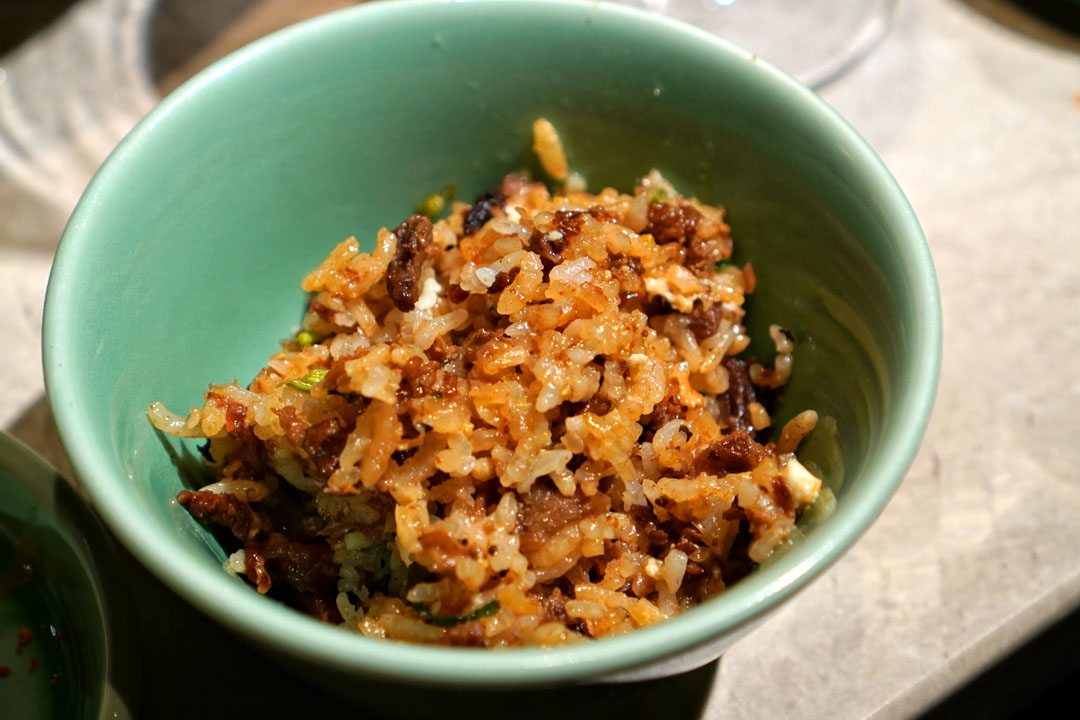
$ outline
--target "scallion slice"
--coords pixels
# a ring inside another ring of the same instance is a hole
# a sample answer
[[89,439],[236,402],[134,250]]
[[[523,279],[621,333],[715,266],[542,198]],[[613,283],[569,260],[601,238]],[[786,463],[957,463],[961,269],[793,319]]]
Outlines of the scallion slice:
[[307,374],[299,378],[286,381],[284,384],[295,389],[305,392],[310,392],[313,386],[319,384],[328,375],[328,369],[311,369]]
[[422,619],[431,624],[440,627],[451,627],[459,624],[492,616],[500,610],[500,603],[496,600],[492,600],[471,613],[464,615],[435,615],[426,607],[418,603],[412,603],[411,607]]

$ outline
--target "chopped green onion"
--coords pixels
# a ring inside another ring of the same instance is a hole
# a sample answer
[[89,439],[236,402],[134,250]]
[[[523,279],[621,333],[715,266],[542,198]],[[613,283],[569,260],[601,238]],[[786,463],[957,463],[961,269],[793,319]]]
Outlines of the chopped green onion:
[[665,187],[658,187],[649,198],[648,202],[651,204],[659,203],[667,199],[671,196]]
[[416,212],[433,220],[439,216],[445,208],[445,200],[440,194],[432,194],[416,206]]
[[716,262],[714,270],[718,272],[723,269],[733,266],[733,262],[730,258],[726,258]]
[[313,369],[300,378],[287,381],[284,384],[301,391],[310,392],[313,386],[319,383],[325,378],[329,371],[326,369]]
[[459,624],[492,616],[500,610],[500,603],[496,600],[492,600],[471,613],[464,615],[436,615],[424,606],[418,603],[411,603],[412,609],[424,620],[438,627],[451,627]]
[[295,340],[301,347],[309,346],[325,338],[327,335],[318,334],[308,330],[303,330],[296,335]]
[[456,187],[452,185],[448,185],[439,192],[428,196],[414,209],[417,213],[425,216],[434,221],[445,209],[447,204],[456,194]]

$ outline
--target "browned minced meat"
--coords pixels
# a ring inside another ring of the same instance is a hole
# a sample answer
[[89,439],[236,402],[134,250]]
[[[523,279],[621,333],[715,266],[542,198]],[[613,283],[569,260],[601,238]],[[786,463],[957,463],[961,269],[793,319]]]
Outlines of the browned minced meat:
[[507,272],[501,272],[497,274],[493,281],[491,286],[487,288],[488,293],[493,293],[500,292],[510,285],[520,272],[520,267],[513,267]]
[[619,218],[602,206],[597,205],[589,208],[588,213],[595,219],[601,222],[612,224],[619,224]]
[[303,543],[291,541],[280,533],[272,533],[266,541],[251,540],[245,543],[245,575],[256,587],[260,593],[265,593],[273,586],[278,588],[286,600],[296,603],[309,613],[327,622],[341,622],[334,601],[338,576],[338,567],[334,562],[331,548],[325,543]]
[[396,252],[386,271],[386,285],[388,293],[398,309],[404,312],[412,310],[420,294],[419,282],[424,260],[428,250],[432,245],[433,227],[430,219],[421,215],[414,214],[402,222],[394,232],[397,239]]
[[398,392],[406,397],[453,397],[460,394],[461,390],[458,385],[458,377],[452,372],[446,372],[438,363],[417,357],[410,357],[407,362],[402,368],[402,378],[404,382]]
[[748,373],[745,361],[730,357],[721,360],[721,365],[727,370],[729,382],[728,390],[718,398],[726,402],[727,420],[732,427],[738,430],[752,431],[753,427],[748,405],[756,401],[756,395]]
[[451,343],[442,335],[437,335],[433,343],[426,351],[426,356],[437,362],[441,363],[451,358],[461,350],[460,347]]
[[453,303],[462,303],[466,301],[470,298],[471,294],[459,285],[455,284],[450,284],[447,289],[447,296]]
[[218,394],[210,393],[207,397],[208,401],[214,403],[216,406],[225,408],[225,420],[224,427],[229,434],[235,434],[244,428],[247,412],[246,406],[240,403],[235,402],[229,398]]
[[703,545],[704,541],[701,536],[699,531],[694,525],[688,524],[683,530],[680,537],[682,541],[687,541],[699,545]]
[[587,213],[576,210],[559,210],[554,213],[553,220],[556,230],[562,234],[565,239],[579,234],[584,226]]
[[442,363],[464,354],[463,348],[450,342],[442,335],[438,335],[431,346],[426,350],[426,355],[431,359],[437,362]]
[[294,443],[299,444],[304,440],[305,434],[309,426],[307,422],[298,418],[295,407],[287,405],[280,408],[274,408],[273,412],[278,416],[280,424],[285,432],[286,437]]
[[738,522],[739,527],[731,548],[720,564],[721,572],[724,583],[730,584],[746,576],[755,565],[749,558],[748,550],[751,539],[749,529],[751,521],[743,508],[734,505],[723,512],[723,520]]
[[610,498],[601,492],[588,498],[580,494],[569,497],[562,495],[559,491],[544,484],[537,483],[524,497],[520,514],[520,530],[519,535],[521,552],[528,555],[538,550],[556,533],[568,524],[588,516],[606,512],[610,506]]
[[650,413],[642,417],[641,421],[644,426],[657,430],[673,419],[681,419],[685,417],[686,412],[686,408],[682,405],[675,401],[673,397],[667,396],[661,402],[656,405]]
[[606,266],[612,273],[615,278],[621,281],[629,279],[633,277],[640,277],[643,272],[643,268],[639,259],[635,257],[616,254],[609,256],[606,262]]
[[269,526],[269,521],[264,515],[253,509],[249,503],[231,494],[206,491],[191,491],[185,490],[178,493],[177,500],[194,517],[198,519],[207,518],[228,528],[238,540],[249,541]]
[[687,525],[681,532],[677,541],[673,544],[673,548],[681,551],[689,557],[695,554],[703,544],[699,532],[691,525]]
[[[691,580],[698,578],[705,573],[705,568],[701,566],[697,560],[686,560],[686,573],[683,577],[687,580]],[[701,546],[683,541],[674,544],[675,549],[683,553],[688,557],[697,550]]]
[[706,570],[701,563],[710,561],[711,552],[704,546],[705,544],[698,531],[693,525],[688,524],[682,531],[678,541],[672,546],[687,555],[688,561],[685,573],[685,578],[692,579],[704,574]]
[[630,509],[629,514],[639,530],[651,546],[666,547],[671,541],[671,537],[658,520],[650,506],[635,505]]
[[786,515],[794,516],[795,512],[795,503],[788,487],[781,477],[777,476],[772,479],[772,496],[777,504]]
[[700,212],[688,204],[668,203],[654,203],[649,206],[647,213],[648,223],[644,231],[651,233],[659,244],[674,242],[680,243],[681,261],[686,267],[700,275],[713,272],[717,262],[726,259],[730,253],[730,238],[725,236],[707,239],[697,236],[698,225],[702,218]]
[[693,579],[701,576],[706,572],[703,566],[696,562],[691,560],[688,560],[684,573],[684,578],[689,579]]
[[543,268],[543,273],[545,280],[552,268],[562,262],[562,253],[567,247],[569,242],[563,233],[552,237],[538,230],[534,230],[530,238],[528,249],[539,255]]
[[700,213],[690,205],[673,203],[653,203],[648,206],[647,215],[648,223],[643,231],[652,235],[658,244],[687,240],[691,238],[701,217]]
[[716,475],[745,472],[753,469],[770,454],[766,448],[755,441],[746,430],[736,430],[712,444],[699,455],[695,463],[695,472],[705,472]]
[[[726,559],[723,563],[715,557],[706,565],[698,566],[702,569],[701,573],[692,574],[691,566],[697,566],[693,561],[689,561],[680,593],[698,603],[705,601],[723,592],[726,587],[724,577],[728,563]],[[737,561],[738,565],[746,562],[744,553],[744,558]]]
[[714,335],[723,317],[723,306],[718,303],[711,303],[707,305],[699,299],[695,301],[693,308],[688,315],[689,319],[688,328],[694,335],[699,342]]
[[249,503],[233,495],[203,491],[181,491],[177,499],[196,519],[208,518],[229,528],[237,538],[244,541],[245,561],[244,574],[262,594],[273,586],[283,599],[328,622],[340,622],[334,601],[338,571],[330,547],[323,542],[309,543],[292,541],[280,532],[273,531],[273,525],[279,525],[291,534],[314,536],[280,513],[273,523],[265,513],[253,509]]
[[722,243],[716,240],[705,240],[694,236],[686,239],[684,244],[685,254],[684,262],[689,269],[698,271],[713,272],[717,262],[725,259],[728,251]]
[[243,429],[247,414],[247,408],[242,404],[226,399],[226,411],[225,428],[230,433],[236,433]]
[[302,445],[310,456],[316,467],[324,476],[328,476],[337,469],[340,455],[344,448],[349,431],[338,418],[332,417],[313,425],[305,431]]
[[493,216],[493,210],[503,204],[504,197],[499,190],[492,190],[477,196],[472,205],[463,218],[463,234],[468,235],[476,234]]
[[438,380],[439,368],[439,363],[432,360],[425,360],[418,356],[414,356],[407,361],[401,369],[403,383],[399,388],[399,396],[412,397],[419,397],[430,393]]
[[609,257],[606,264],[615,279],[620,283],[620,305],[624,307],[628,304],[646,298],[644,284],[642,280],[643,268],[638,258],[616,254]]

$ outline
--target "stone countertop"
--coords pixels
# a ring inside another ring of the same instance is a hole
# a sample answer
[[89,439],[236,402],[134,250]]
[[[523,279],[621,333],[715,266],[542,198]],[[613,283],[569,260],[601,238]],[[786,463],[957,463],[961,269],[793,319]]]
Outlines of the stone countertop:
[[[931,705],[1080,602],[1080,442],[1076,442],[1080,343],[1080,44],[989,0],[902,0],[886,39],[866,60],[821,93],[877,150],[904,188],[923,224],[938,271],[944,305],[945,341],[940,390],[926,439],[906,480],[876,523],[842,560],[712,666],[680,678],[621,689],[572,691],[573,702],[591,716],[663,714],[660,698],[678,695],[682,714],[714,718],[911,716]],[[41,308],[51,259],[61,228],[94,168],[159,96],[147,68],[146,21],[150,0],[82,0],[52,26],[0,60],[0,341],[8,358],[0,380],[0,426],[66,470],[44,398],[40,359]],[[299,682],[280,692],[285,675],[176,599],[128,558],[129,574],[141,597],[140,632],[146,653],[143,715],[150,717],[225,716],[241,710],[341,709]],[[192,672],[230,697],[214,711],[183,688]],[[270,679],[275,696],[229,682],[239,666]],[[155,647],[219,647],[213,661],[192,650],[161,653]],[[565,690],[557,707],[566,713]]]

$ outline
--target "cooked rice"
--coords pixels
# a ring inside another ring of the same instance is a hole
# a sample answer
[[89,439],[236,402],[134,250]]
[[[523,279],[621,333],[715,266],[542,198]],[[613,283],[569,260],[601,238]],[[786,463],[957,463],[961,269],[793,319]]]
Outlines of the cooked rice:
[[[222,523],[237,537],[228,568],[299,608],[372,637],[481,646],[547,645],[619,633],[661,621],[719,593],[794,536],[796,517],[818,497],[821,484],[792,454],[818,417],[806,410],[783,428],[775,445],[754,438],[772,423],[758,392],[770,397],[790,376],[794,346],[789,333],[773,326],[777,355],[772,368],[734,358],[750,343],[743,322],[743,299],[755,284],[752,268],[731,265],[732,240],[722,210],[682,196],[654,170],[628,195],[608,188],[594,195],[575,188],[553,196],[543,184],[516,176],[434,224],[414,215],[395,230],[382,229],[370,254],[350,237],[302,282],[312,299],[301,329],[247,386],[211,385],[203,406],[178,417],[156,402],[148,412],[155,427],[173,435],[209,439],[208,465],[219,479],[211,486],[178,497],[193,515]],[[536,126],[536,146],[550,175],[567,178],[566,158],[549,122]]]

